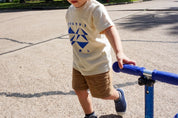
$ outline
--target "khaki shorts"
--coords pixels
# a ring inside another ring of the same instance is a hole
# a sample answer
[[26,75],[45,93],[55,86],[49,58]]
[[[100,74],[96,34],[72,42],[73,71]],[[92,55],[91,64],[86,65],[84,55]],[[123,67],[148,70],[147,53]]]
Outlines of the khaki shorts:
[[108,97],[113,94],[114,89],[112,85],[112,81],[111,72],[107,72],[95,75],[88,76],[84,76],[78,71],[74,69],[73,68],[73,73],[72,86],[74,90],[85,90],[89,89],[91,93],[92,96],[98,98],[104,98]]

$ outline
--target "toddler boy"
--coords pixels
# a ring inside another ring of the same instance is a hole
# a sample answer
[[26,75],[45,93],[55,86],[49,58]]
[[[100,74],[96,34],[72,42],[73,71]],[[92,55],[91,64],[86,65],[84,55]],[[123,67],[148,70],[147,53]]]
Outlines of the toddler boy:
[[108,14],[104,6],[95,0],[67,0],[72,5],[68,9],[66,15],[66,19],[68,26],[68,31],[71,44],[73,47],[73,73],[72,86],[77,96],[85,114],[85,118],[98,118],[95,114],[93,109],[91,100],[89,96],[88,89],[90,90],[92,96],[98,98],[109,100],[114,100],[116,111],[118,114],[126,112],[126,103],[124,95],[124,92],[120,89],[115,90],[112,85],[112,80],[110,72],[111,72],[112,61],[111,56],[111,45],[114,51],[120,68],[123,68],[123,64],[131,64],[135,65],[135,62],[131,60],[125,55],[123,51],[122,46],[118,32]]

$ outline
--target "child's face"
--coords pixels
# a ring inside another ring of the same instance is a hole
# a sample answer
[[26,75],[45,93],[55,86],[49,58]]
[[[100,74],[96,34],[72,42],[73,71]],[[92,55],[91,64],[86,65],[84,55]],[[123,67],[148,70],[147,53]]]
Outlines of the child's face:
[[83,6],[87,1],[88,0],[68,0],[68,2],[78,8]]

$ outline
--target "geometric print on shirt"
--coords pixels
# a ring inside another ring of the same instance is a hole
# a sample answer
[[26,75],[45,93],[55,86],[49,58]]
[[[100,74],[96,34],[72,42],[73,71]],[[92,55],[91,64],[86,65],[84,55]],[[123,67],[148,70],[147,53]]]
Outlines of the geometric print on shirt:
[[[83,51],[81,50],[84,49],[85,47],[88,43],[87,35],[88,35],[82,28],[78,28],[76,32],[70,27],[69,27],[68,31],[69,35],[73,35],[70,40],[71,41],[71,45],[74,45],[76,42],[82,49],[78,49],[80,50],[78,51],[81,52]],[[89,50],[86,51],[89,52]]]

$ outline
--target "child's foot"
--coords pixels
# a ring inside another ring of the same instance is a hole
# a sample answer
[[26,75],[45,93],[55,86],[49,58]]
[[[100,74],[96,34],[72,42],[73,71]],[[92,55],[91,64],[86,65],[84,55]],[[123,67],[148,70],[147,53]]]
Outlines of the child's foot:
[[87,115],[83,118],[97,118],[97,115],[96,117],[95,112],[92,113]]
[[114,100],[115,104],[115,107],[117,114],[122,116],[122,114],[123,116],[126,111],[126,101],[124,95],[124,93],[122,89],[117,89],[117,90],[119,94],[120,95],[118,100]]

